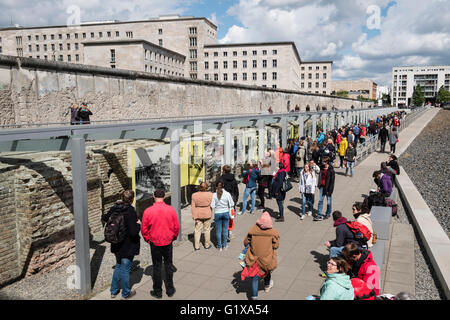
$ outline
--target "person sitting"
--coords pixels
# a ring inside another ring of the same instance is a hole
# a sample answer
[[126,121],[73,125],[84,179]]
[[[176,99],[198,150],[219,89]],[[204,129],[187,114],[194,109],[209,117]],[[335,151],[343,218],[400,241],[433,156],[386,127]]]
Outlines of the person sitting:
[[358,222],[362,224],[368,228],[371,233],[371,237],[367,242],[366,244],[369,249],[374,246],[373,245],[373,226],[371,218],[370,210],[366,207],[364,206],[362,202],[355,202],[352,207],[353,213],[353,215],[356,220],[356,222]]
[[326,279],[323,284],[320,290],[320,296],[312,298],[313,297],[308,297],[307,300],[354,300],[354,289],[351,282],[350,278],[351,277],[347,274],[349,270],[349,266],[346,260],[340,257],[335,257],[330,259],[327,263]]
[[342,254],[349,264],[351,268],[350,273],[349,272],[351,278],[358,278],[366,282],[369,286],[375,290],[376,295],[380,294],[379,293],[380,281],[380,269],[376,264],[373,259],[372,253],[368,250],[362,249],[354,243],[348,243],[343,247]]
[[390,169],[395,171],[395,175],[399,175],[400,174],[400,170],[399,165],[397,161],[397,157],[393,154],[390,154],[388,159],[387,166]]
[[392,192],[392,180],[390,176],[386,173],[384,173],[380,170],[375,172],[374,171],[373,177],[375,178],[374,180],[378,187],[378,192],[382,193],[387,197],[389,197]]
[[336,257],[341,254],[341,252],[346,244],[350,243],[354,243],[359,246],[359,241],[355,237],[353,233],[350,229],[346,224],[348,220],[344,217],[340,211],[334,211],[332,215],[333,216],[334,224],[333,226],[336,228],[336,239],[331,241],[326,241],[325,244],[330,250],[330,258]]

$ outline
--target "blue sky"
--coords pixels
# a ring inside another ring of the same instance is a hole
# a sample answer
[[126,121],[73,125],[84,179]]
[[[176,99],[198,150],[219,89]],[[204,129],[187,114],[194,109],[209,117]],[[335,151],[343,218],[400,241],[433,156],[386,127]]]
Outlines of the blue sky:
[[[81,21],[106,20],[118,20],[125,21],[147,19],[160,15],[177,14],[184,16],[206,17],[217,23],[218,28],[217,41],[221,43],[261,42],[270,41],[294,41],[303,60],[334,60],[332,76],[333,80],[347,80],[363,78],[371,78],[380,85],[390,85],[393,66],[418,65],[450,65],[450,12],[449,8],[450,0],[258,0],[60,0],[0,0],[0,26],[9,26],[11,21],[24,26],[31,26],[65,24],[68,15],[66,10],[73,5],[78,6],[82,14]],[[380,15],[374,14],[378,10]]]

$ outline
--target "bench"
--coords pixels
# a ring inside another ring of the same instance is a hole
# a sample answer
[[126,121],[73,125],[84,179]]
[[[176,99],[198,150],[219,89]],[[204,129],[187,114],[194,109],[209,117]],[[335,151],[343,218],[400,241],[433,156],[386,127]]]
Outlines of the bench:
[[373,226],[374,231],[377,235],[377,239],[384,240],[389,240],[390,236],[390,226],[392,218],[392,211],[391,207],[372,206],[371,211],[371,218]]

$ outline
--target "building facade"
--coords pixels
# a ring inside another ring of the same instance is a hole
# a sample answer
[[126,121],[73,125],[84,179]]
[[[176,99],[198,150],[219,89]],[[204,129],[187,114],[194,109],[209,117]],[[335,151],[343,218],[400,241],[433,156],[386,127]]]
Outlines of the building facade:
[[339,91],[347,91],[349,98],[357,99],[360,96],[367,99],[376,100],[377,98],[377,84],[373,81],[369,79],[359,79],[361,80],[356,80],[334,81],[332,83],[332,91],[335,95]]
[[331,89],[332,80],[331,75],[333,61],[308,61],[310,62],[303,61],[301,67],[300,86],[300,90],[310,93],[331,95],[332,90]]
[[272,43],[219,44],[209,45],[205,45],[204,50],[203,62],[199,72],[204,80],[227,82],[259,86],[273,88],[279,88],[291,90],[300,90],[300,70],[301,60],[294,42],[274,42]]
[[144,40],[118,40],[116,41],[105,41],[83,42],[84,50],[84,63],[90,65],[148,72],[153,73],[180,77],[184,77],[184,71],[186,57],[180,54],[164,48]]
[[444,86],[446,90],[450,91],[450,66],[417,66],[413,67],[394,67],[392,74],[392,95],[391,99],[393,107],[408,106],[414,104],[412,99],[414,91],[417,85],[420,84],[426,102],[434,103],[438,92],[441,86]]
[[84,57],[84,43],[90,41],[113,41],[141,39],[185,56],[187,60],[184,65],[183,73],[186,77],[197,78],[197,67],[199,63],[198,57],[203,57],[203,45],[216,43],[217,35],[217,26],[207,19],[203,18],[172,16],[160,16],[160,17],[143,21],[133,21],[127,22],[111,21],[95,23],[83,23],[78,26],[15,27],[0,29],[1,45],[1,54],[57,61],[86,64]]

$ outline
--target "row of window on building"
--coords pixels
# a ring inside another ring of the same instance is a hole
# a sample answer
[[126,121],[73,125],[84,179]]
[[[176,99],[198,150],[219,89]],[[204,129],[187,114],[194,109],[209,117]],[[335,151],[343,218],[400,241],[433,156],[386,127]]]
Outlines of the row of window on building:
[[[276,69],[278,64],[276,59],[272,59],[272,67]],[[257,69],[258,65],[258,64],[257,60],[252,60],[252,67]],[[234,69],[238,68],[238,61],[232,61],[232,68]],[[263,68],[267,68],[267,60],[262,60],[262,66]],[[227,69],[228,67],[228,61],[223,61],[223,69]],[[247,68],[247,60],[243,60],[242,63],[242,68]],[[205,60],[204,65],[206,70],[210,69],[209,68],[209,62]],[[218,61],[214,61],[214,69],[218,69],[219,67],[219,63]]]
[[[252,53],[253,56],[257,56],[258,55],[257,50],[253,50]],[[228,56],[228,52],[224,50],[223,54],[224,58]],[[247,52],[248,53],[245,49],[243,52],[242,50],[242,56],[247,56]],[[273,55],[277,55],[277,50],[275,49],[271,51]],[[213,56],[216,57],[220,56],[219,55],[219,53],[217,52],[213,52]],[[234,56],[238,56],[238,51],[233,51],[232,54]],[[267,55],[267,50],[262,50],[262,55]],[[209,57],[209,52],[204,52],[205,57]]]
[[167,75],[184,77],[184,74],[180,73],[176,71],[163,69],[163,68],[154,67],[151,65],[145,65],[145,72],[155,73],[158,74],[162,74]]
[[[314,67],[310,66],[309,65],[308,70],[312,71],[310,70],[313,70],[313,68]],[[315,69],[316,70],[320,70],[320,66],[316,66]],[[323,66],[322,70],[327,70],[327,66]],[[301,69],[303,71],[305,71],[306,67],[305,69],[305,66],[302,66]]]
[[[215,73],[214,75],[213,73],[213,78],[210,77],[210,74],[205,74],[205,80],[210,80],[219,81],[219,74]],[[228,81],[228,74],[223,72],[222,76],[222,80],[224,81]],[[233,73],[232,76],[232,80],[234,81],[238,81],[238,73]],[[252,73],[252,80],[257,82],[258,78],[258,77],[257,73]],[[278,76],[277,72],[273,72],[272,75],[272,80],[278,80]],[[242,77],[241,80],[246,81],[248,80],[247,73],[242,73]],[[262,76],[262,80],[267,80],[267,73],[264,72],[260,75]]]
[[[327,88],[327,82],[323,82],[322,84],[322,88]],[[318,82],[315,83],[315,88],[320,88],[320,83]],[[303,81],[301,84],[301,88],[303,89],[305,88],[305,84]],[[312,88],[312,82],[308,82],[308,88]]]
[[[58,55],[58,58],[56,55],[52,55],[50,60],[55,61],[63,62],[64,61],[64,55]],[[66,57],[66,61],[70,62],[74,60],[72,60],[72,55],[68,54]],[[75,61],[79,62],[80,61],[80,57],[78,53],[74,56],[75,58],[74,62]],[[39,55],[35,55],[37,56],[29,56],[29,58],[32,58],[41,59],[41,56]],[[45,60],[49,60],[49,56],[48,55],[44,55],[43,58]],[[17,55],[21,56],[20,54]]]
[[[156,52],[150,51],[152,50],[145,49],[144,56],[145,59],[151,61],[156,61],[160,63],[165,64],[173,65],[177,67],[182,67],[183,62],[174,58],[168,57]],[[113,49],[111,49],[112,53]]]
[[[320,75],[319,73],[315,73],[315,79],[320,79]],[[313,77],[312,73],[309,73],[308,75],[308,79],[313,79]],[[327,73],[323,73],[322,76],[323,79],[327,79]],[[305,75],[303,72],[301,75],[301,79],[303,80],[305,79]]]
[[[48,37],[48,35],[43,34],[41,39],[41,35],[35,35],[34,38],[35,41],[47,41]],[[66,39],[69,40],[73,37],[75,39],[79,39],[79,33],[76,33],[72,34],[68,33],[67,35],[66,33]],[[16,44],[19,46],[23,45],[22,44],[22,36],[16,36]],[[131,31],[126,31],[125,34],[127,38],[133,38],[133,32]],[[111,31],[107,31],[106,36],[107,38],[111,38],[113,33]],[[81,35],[82,39],[86,39],[88,34],[89,33],[83,32]],[[99,32],[98,33],[98,38],[103,38],[104,34],[105,33],[101,31]],[[49,40],[54,40],[56,39],[56,35],[54,34],[50,34],[50,36]],[[95,32],[90,32],[90,38],[95,38]],[[58,40],[63,40],[63,34],[58,34]],[[119,31],[115,31],[115,37],[120,37],[120,33]],[[33,41],[33,37],[30,35],[27,36],[28,41]]]
[[[79,50],[79,43],[74,43],[74,45],[73,47],[71,43],[67,43],[66,46],[66,48],[68,51],[73,50]],[[40,52],[41,46],[42,45],[36,44],[35,47],[35,52]],[[58,46],[59,51],[63,51],[64,49],[64,45],[61,43],[59,43]],[[43,44],[42,47],[43,51],[48,51],[48,44]],[[56,44],[50,44],[51,51],[56,51]],[[28,52],[33,52],[33,47],[30,43],[30,45],[28,45]]]

